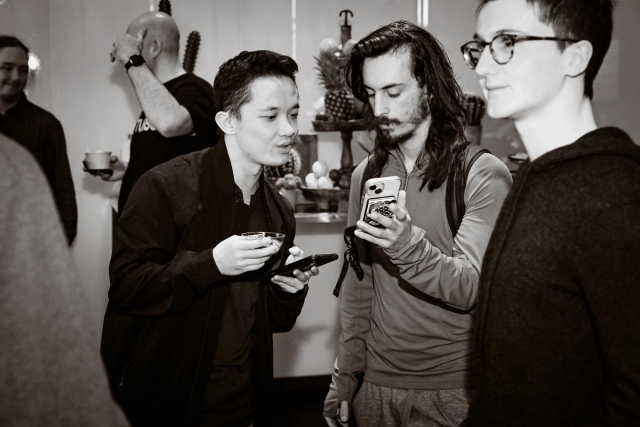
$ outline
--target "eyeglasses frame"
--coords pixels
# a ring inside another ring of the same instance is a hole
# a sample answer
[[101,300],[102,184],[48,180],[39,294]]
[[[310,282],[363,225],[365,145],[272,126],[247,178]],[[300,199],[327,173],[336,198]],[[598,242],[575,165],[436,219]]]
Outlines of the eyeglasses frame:
[[[509,34],[503,34],[505,33],[496,35],[490,42],[478,40],[473,40],[463,44],[460,48],[461,51],[466,64],[474,71],[477,66],[477,62],[473,67],[470,63],[471,61],[467,59],[467,56],[465,50],[467,46],[473,43],[479,43],[482,47],[481,54],[488,44],[490,48],[491,56],[498,65],[506,65],[512,58],[515,50],[515,46],[518,42],[525,41],[560,41],[574,43],[580,42],[579,40],[566,38],[554,37],[545,37],[521,35]],[[493,47],[493,42],[500,37],[505,37],[509,38],[512,44],[511,55],[506,61],[501,62],[496,59]]]

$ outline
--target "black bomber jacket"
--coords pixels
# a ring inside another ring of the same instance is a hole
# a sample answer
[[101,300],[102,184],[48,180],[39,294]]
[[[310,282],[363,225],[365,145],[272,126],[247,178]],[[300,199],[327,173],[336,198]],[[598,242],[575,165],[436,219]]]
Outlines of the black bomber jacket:
[[[101,349],[114,397],[126,413],[132,425],[175,426],[198,425],[204,393],[214,359],[228,287],[218,287],[226,281],[213,260],[212,249],[220,242],[230,236],[237,213],[237,203],[232,169],[225,143],[221,141],[217,146],[176,158],[145,173],[135,186],[115,228],[110,273],[109,301],[104,321]],[[255,393],[258,407],[254,426],[268,425],[269,389],[273,373],[272,333],[290,331],[301,310],[308,288],[296,294],[287,294],[269,282],[263,284],[256,306],[256,322],[252,332]],[[270,230],[286,234],[285,241],[279,253],[271,257],[271,270],[283,266],[295,236],[295,221],[291,207],[270,183],[265,182],[263,186]]]

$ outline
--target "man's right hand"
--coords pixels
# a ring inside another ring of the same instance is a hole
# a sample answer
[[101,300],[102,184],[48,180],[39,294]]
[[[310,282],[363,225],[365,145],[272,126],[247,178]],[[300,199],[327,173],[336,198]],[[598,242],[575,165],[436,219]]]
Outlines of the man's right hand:
[[271,245],[271,240],[268,236],[260,239],[246,239],[241,236],[234,235],[220,242],[213,250],[213,257],[220,272],[227,276],[235,276],[243,273],[260,269],[271,256],[278,252],[280,248],[275,245]]
[[339,407],[337,411],[336,418],[328,417],[325,416],[325,419],[329,427],[341,427],[339,426],[347,427],[349,419],[349,405],[347,401],[341,401]]
[[84,166],[83,170],[95,176],[99,176],[102,180],[112,182],[122,180],[124,175],[126,171],[127,165],[119,160],[117,156],[113,155],[110,159],[111,170],[108,173],[89,170],[85,161],[83,161]]
[[144,39],[147,33],[147,28],[137,34],[137,38],[130,34],[126,34],[119,36],[113,46],[110,56],[111,62],[117,60],[123,64],[127,62],[132,55],[140,54],[142,50]]

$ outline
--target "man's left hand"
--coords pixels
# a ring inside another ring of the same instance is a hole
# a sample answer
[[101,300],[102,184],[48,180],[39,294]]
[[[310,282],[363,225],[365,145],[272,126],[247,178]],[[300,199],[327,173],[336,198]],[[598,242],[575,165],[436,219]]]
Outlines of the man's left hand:
[[386,249],[393,251],[398,251],[411,241],[412,233],[411,219],[406,208],[406,191],[400,190],[398,197],[398,201],[389,205],[389,209],[393,212],[394,216],[392,219],[378,213],[371,213],[370,218],[387,228],[383,229],[374,227],[362,221],[357,222],[357,228],[354,234],[358,237],[362,239]]
[[142,53],[143,42],[147,32],[146,28],[145,30],[139,32],[136,38],[129,34],[120,35],[113,45],[113,48],[110,54],[111,62],[117,60],[123,64],[127,62],[131,56]]
[[[293,277],[276,275],[272,278],[272,282],[278,285],[283,291],[291,293],[296,293],[303,289],[308,284],[310,277],[315,276],[319,274],[319,269],[315,266],[306,271],[294,270]],[[304,258],[304,252],[298,247],[294,246],[289,249],[290,254],[285,263],[286,265]]]

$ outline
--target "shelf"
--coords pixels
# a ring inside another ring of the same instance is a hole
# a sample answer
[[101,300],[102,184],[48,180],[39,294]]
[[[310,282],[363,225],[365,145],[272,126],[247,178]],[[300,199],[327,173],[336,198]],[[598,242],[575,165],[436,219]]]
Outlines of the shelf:
[[346,132],[361,131],[366,129],[365,120],[350,120],[348,121],[312,121],[313,127],[316,132],[335,132],[337,131],[342,132]]
[[298,224],[305,223],[339,223],[343,222],[346,223],[347,219],[347,213],[318,212],[320,213],[295,213],[295,219]]

